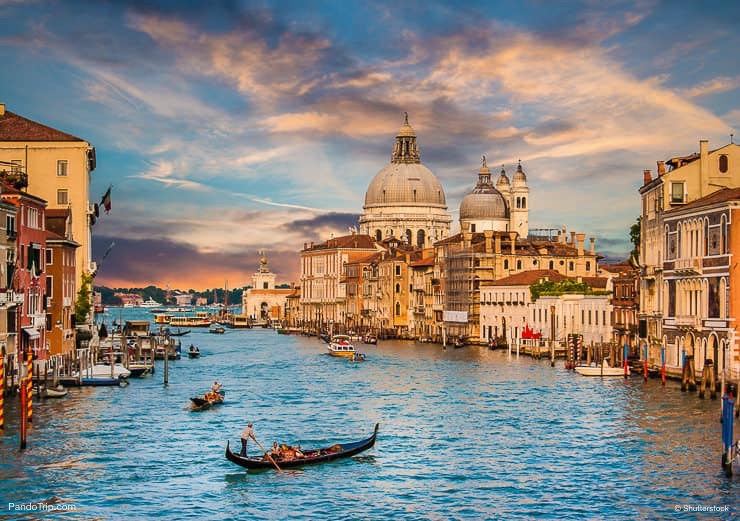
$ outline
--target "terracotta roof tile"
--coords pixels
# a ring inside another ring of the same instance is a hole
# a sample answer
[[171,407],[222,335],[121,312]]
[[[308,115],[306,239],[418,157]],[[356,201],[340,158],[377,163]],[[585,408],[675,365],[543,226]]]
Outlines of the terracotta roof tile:
[[85,141],[72,135],[44,125],[16,114],[10,111],[6,111],[0,118],[0,141]]
[[497,286],[530,285],[538,283],[542,279],[546,278],[551,281],[558,282],[568,278],[565,276],[554,270],[528,270],[505,277],[483,285],[492,286]]

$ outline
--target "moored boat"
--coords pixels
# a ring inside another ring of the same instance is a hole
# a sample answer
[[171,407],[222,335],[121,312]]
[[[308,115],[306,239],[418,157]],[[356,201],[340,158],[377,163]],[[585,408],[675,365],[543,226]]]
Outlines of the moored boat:
[[225,329],[224,327],[217,323],[213,323],[210,327],[209,329],[209,333],[219,334],[223,334],[225,333]]
[[[625,371],[624,367],[611,367],[605,358],[602,362],[601,366],[593,364],[591,365],[579,365],[574,368],[575,371],[584,376],[595,376],[616,377],[625,375]],[[629,374],[629,366],[627,369],[627,374]]]
[[40,397],[45,398],[60,398],[66,396],[69,391],[60,385],[57,387],[42,387],[38,389],[38,393]]
[[347,335],[335,335],[329,343],[327,347],[330,355],[340,357],[350,357],[355,353],[355,349]]
[[[302,456],[289,459],[279,458],[274,460],[280,468],[286,468],[317,464],[353,456],[373,447],[378,433],[379,424],[376,424],[373,434],[369,437],[361,441],[346,443],[337,443],[327,447],[301,451]],[[250,469],[259,469],[274,468],[273,462],[265,457],[243,457],[236,453],[231,452],[228,441],[225,454],[227,459],[243,467]]]

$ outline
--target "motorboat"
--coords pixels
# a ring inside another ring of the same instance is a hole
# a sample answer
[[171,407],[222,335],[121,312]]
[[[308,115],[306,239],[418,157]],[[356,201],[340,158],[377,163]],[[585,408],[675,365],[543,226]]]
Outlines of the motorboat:
[[[115,379],[122,378],[127,378],[132,374],[127,368],[120,364],[114,364],[113,366],[104,364],[97,364],[86,368],[82,372],[82,378],[111,378]],[[73,373],[73,376],[78,376],[80,373]]]
[[197,346],[191,345],[188,351],[188,354],[189,358],[199,358],[201,353],[200,352],[199,348]]
[[[588,365],[578,365],[573,369],[580,374],[586,376],[603,376],[616,377],[625,375],[625,367],[614,367],[610,366],[607,359],[604,359],[601,365],[594,364]],[[627,373],[629,376],[629,367],[626,368]]]
[[219,334],[224,334],[225,332],[225,328],[221,325],[217,323],[214,323],[210,326],[209,331],[210,333]]
[[140,304],[140,307],[145,308],[156,308],[162,306],[162,304],[158,302],[156,302],[151,296],[148,300],[144,301]]
[[60,385],[56,387],[44,387],[38,388],[38,393],[40,397],[45,398],[60,398],[66,396],[69,392],[62,386]]
[[331,356],[342,357],[350,357],[356,352],[354,347],[350,341],[350,337],[347,335],[334,335],[329,343],[327,347]]

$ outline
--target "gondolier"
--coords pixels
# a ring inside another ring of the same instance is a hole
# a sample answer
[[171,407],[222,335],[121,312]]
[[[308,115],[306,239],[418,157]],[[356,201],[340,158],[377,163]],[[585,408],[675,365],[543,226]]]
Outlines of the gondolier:
[[241,434],[241,438],[242,448],[239,456],[246,457],[247,455],[247,442],[249,438],[252,438],[256,443],[256,439],[254,433],[253,426],[252,422],[249,422],[246,428],[244,428]]

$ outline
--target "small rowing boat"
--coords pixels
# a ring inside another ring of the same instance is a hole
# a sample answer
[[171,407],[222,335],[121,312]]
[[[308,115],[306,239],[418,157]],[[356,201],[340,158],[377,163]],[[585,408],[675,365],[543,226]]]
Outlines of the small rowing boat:
[[193,405],[191,410],[204,410],[209,408],[212,406],[222,404],[224,396],[222,394],[211,392],[207,392],[204,396],[200,397],[196,397],[190,398]]
[[[297,467],[307,465],[317,464],[353,456],[371,448],[375,442],[380,424],[376,424],[373,434],[369,437],[361,441],[346,443],[338,443],[324,448],[301,451],[302,456],[293,458],[288,460],[284,459],[275,459],[280,468]],[[243,457],[231,451],[228,441],[225,454],[226,458],[236,464],[249,469],[258,469],[273,468],[274,464],[268,457]]]

